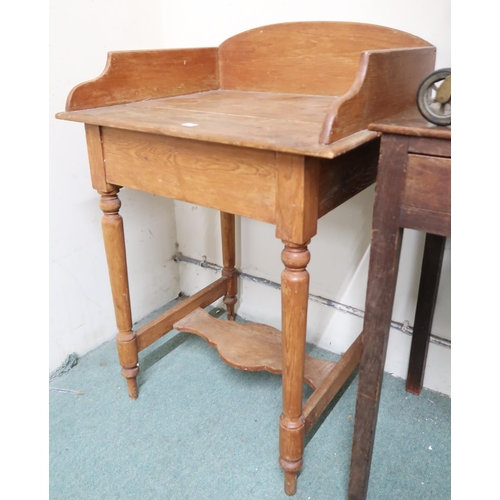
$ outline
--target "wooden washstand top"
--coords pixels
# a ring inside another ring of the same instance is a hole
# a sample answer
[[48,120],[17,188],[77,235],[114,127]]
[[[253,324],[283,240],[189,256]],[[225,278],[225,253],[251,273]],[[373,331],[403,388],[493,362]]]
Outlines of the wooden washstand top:
[[215,48],[110,52],[105,70],[99,78],[76,86],[67,98],[66,111],[58,114],[57,118],[95,125],[226,144],[327,158],[333,158],[376,137],[380,133],[367,130],[370,123],[395,114],[413,105],[418,85],[434,68],[435,48],[420,38],[397,30],[368,24],[331,22],[303,22],[278,24],[254,29],[234,36]]
[[[119,359],[131,398],[137,398],[138,353],[176,327],[200,335],[217,348],[221,358],[235,368],[282,373],[283,412],[280,421],[280,464],[285,473],[285,493],[295,494],[297,475],[302,463],[304,438],[358,364],[362,345],[361,334],[335,364],[305,356],[307,314],[309,242],[316,233],[319,218],[374,183],[379,153],[378,130],[368,130],[368,125],[413,107],[419,83],[434,69],[435,47],[415,36],[384,27],[357,23],[309,22],[265,26],[236,35],[215,48],[118,52],[109,53],[107,65],[101,77],[73,88],[68,98],[65,111],[56,117],[85,123],[92,185],[101,194],[102,224],[118,329],[117,340]],[[124,234],[117,193],[124,186],[221,211],[223,269],[221,278],[134,332],[131,315]],[[263,325],[239,325],[233,321],[219,322],[206,317],[203,308],[224,296],[229,318],[234,317],[237,289],[235,261],[235,214],[276,225],[276,237],[283,241],[282,261],[286,268],[281,276],[282,332]],[[304,379],[315,390],[302,407]]]

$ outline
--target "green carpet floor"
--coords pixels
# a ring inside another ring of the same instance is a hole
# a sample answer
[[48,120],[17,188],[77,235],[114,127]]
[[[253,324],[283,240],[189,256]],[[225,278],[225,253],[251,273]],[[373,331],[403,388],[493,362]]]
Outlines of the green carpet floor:
[[[283,490],[283,475],[278,463],[278,419],[281,412],[281,377],[264,372],[246,372],[233,369],[221,361],[216,351],[196,335],[173,332],[140,354],[139,397],[136,401],[128,399],[125,381],[121,376],[114,342],[107,343],[82,357],[70,371],[50,381],[50,387],[82,391],[83,396],[50,391],[50,500],[275,500],[288,499]],[[450,398],[425,390],[418,397],[405,392],[403,380],[386,375],[383,384],[368,498],[384,500],[442,500],[451,498],[450,473]],[[354,416],[357,378],[354,374],[328,409],[326,416],[307,436],[303,467],[294,500],[341,500],[346,497]],[[327,359],[338,359],[335,355],[308,345],[309,353]]]

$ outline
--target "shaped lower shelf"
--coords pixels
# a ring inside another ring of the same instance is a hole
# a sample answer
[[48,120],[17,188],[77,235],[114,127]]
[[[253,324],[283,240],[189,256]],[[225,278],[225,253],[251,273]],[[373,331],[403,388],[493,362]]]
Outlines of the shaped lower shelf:
[[[280,331],[274,328],[263,324],[253,323],[240,324],[233,321],[219,320],[209,315],[205,310],[198,308],[173,325],[178,331],[193,333],[205,339],[212,346],[217,348],[219,355],[226,363],[235,368],[242,370],[256,371],[265,370],[277,374],[282,374],[282,335]],[[306,354],[305,359],[305,366],[304,381],[314,389],[318,387],[335,365],[335,362],[315,358]]]

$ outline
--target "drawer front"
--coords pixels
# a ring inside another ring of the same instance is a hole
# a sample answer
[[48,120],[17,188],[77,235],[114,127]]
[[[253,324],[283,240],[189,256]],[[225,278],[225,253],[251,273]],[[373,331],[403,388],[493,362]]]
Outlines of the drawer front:
[[402,201],[403,206],[451,214],[451,159],[447,158],[409,154],[405,186]]

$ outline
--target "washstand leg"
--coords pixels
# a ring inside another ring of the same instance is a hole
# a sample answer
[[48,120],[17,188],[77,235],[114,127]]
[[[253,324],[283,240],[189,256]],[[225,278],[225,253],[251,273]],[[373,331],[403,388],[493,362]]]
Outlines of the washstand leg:
[[235,257],[236,253],[235,246],[235,215],[224,212],[220,212],[221,220],[222,247],[223,259],[223,265],[222,276],[228,278],[227,292],[223,301],[226,307],[227,315],[228,320],[234,321],[235,317],[235,305],[237,301],[237,271],[235,268]]
[[110,280],[118,332],[116,338],[119,361],[122,368],[121,374],[126,378],[129,397],[135,400],[138,396],[137,383],[136,377],[139,371],[138,358],[138,348],[135,334],[132,330],[132,324],[126,256],[123,223],[122,217],[118,214],[121,204],[117,195],[120,188],[114,187],[112,191],[101,193],[100,207],[104,214],[102,218],[102,228]]
[[441,272],[446,239],[445,237],[428,233],[426,236],[421,274],[418,295],[412,340],[406,385],[406,391],[419,395],[422,389],[429,342],[439,286]]

